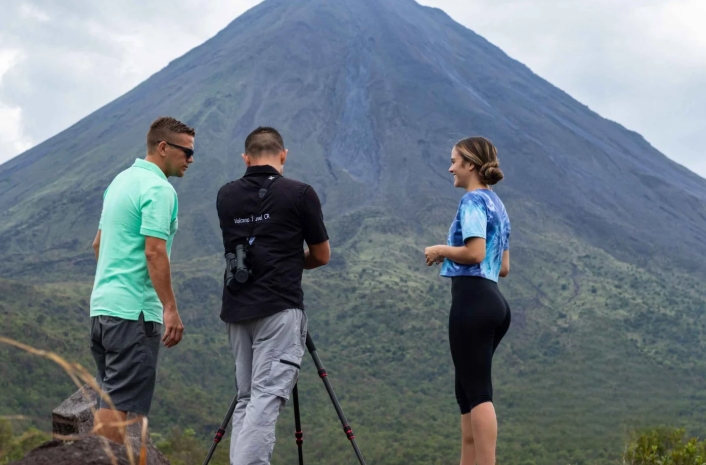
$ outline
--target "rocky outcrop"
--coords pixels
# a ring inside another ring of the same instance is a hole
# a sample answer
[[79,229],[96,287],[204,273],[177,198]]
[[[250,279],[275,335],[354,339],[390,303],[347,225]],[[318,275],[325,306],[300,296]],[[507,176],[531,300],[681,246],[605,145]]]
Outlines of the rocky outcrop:
[[[72,437],[76,440],[60,439],[55,439],[44,444],[27,454],[17,465],[115,465],[130,465],[126,446],[102,439],[89,434],[93,427],[93,418],[92,407],[95,408],[97,403],[97,394],[90,386],[86,385],[67,399],[52,412],[53,433],[60,437]],[[139,464],[139,457],[141,445],[142,424],[138,422],[128,426],[127,434],[134,456],[134,463]],[[168,461],[156,448],[148,434],[147,439],[147,465],[169,465]],[[128,420],[135,418],[133,414],[129,414]]]
[[[100,438],[95,436],[88,436],[76,441],[53,440],[43,444],[26,455],[21,461],[11,463],[18,465],[130,465],[125,446],[109,441],[104,441]],[[114,460],[108,453],[105,447],[109,447]],[[139,464],[139,456],[132,462]]]

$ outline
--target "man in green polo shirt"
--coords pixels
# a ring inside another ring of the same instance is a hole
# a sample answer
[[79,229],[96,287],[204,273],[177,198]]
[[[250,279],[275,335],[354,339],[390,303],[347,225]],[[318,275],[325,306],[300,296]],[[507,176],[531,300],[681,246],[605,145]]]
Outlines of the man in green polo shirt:
[[[124,442],[125,427],[115,423],[125,422],[128,412],[148,416],[155,387],[157,362],[160,340],[169,348],[179,344],[184,329],[178,311],[172,286],[169,258],[173,239],[178,227],[178,203],[176,191],[166,179],[171,176],[182,177],[193,160],[195,130],[174,119],[163,117],[154,121],[147,134],[147,155],[116,176],[104,193],[103,206],[98,232],[93,245],[97,260],[97,266],[90,306],[91,326],[91,350],[97,365],[97,382],[109,396],[115,409],[101,399],[94,420],[96,433],[116,442]],[[163,323],[165,328],[163,337],[160,331]]]

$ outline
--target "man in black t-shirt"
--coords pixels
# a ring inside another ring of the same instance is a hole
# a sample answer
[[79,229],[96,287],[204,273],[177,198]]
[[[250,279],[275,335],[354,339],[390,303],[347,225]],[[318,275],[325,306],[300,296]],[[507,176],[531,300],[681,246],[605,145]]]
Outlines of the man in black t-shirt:
[[[305,347],[307,327],[301,284],[303,270],[326,265],[330,257],[330,247],[318,196],[311,186],[281,176],[288,152],[279,133],[274,128],[260,127],[247,136],[243,158],[248,169],[242,178],[222,186],[216,199],[225,252],[235,254],[238,245],[247,246],[247,264],[252,273],[245,283],[236,288],[223,287],[221,318],[227,324],[229,339],[235,358],[237,394],[237,405],[233,415],[230,456],[231,465],[269,464],[274,445],[276,420],[296,383]],[[304,241],[309,249],[303,250]]]

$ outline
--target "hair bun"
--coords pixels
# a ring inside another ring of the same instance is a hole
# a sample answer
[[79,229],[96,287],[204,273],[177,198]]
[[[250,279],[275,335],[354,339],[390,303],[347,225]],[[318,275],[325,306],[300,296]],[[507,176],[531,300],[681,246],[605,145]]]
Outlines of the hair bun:
[[502,171],[499,167],[499,163],[496,160],[486,163],[480,168],[479,173],[482,182],[489,185],[493,185],[496,184],[504,178],[504,175]]

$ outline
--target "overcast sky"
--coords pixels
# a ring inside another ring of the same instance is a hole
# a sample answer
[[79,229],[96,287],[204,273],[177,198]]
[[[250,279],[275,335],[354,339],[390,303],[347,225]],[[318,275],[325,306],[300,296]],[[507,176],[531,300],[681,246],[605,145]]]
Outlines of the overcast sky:
[[[706,15],[706,0],[421,0],[422,4],[438,7],[598,113],[642,134],[649,142],[670,157],[706,177],[706,151],[702,148],[706,137]],[[237,16],[256,4],[260,0],[121,0],[117,2],[86,0],[0,0],[0,163],[49,138],[130,89],[183,54],[215,34]]]

